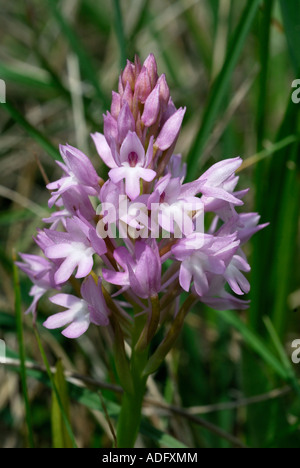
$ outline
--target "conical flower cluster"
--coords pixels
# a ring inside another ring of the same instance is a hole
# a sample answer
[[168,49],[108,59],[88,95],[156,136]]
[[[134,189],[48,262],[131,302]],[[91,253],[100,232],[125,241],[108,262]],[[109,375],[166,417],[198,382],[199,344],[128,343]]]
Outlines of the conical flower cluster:
[[[245,275],[251,269],[242,248],[252,235],[266,225],[259,225],[259,216],[255,213],[237,213],[247,190],[237,191],[238,177],[234,174],[242,162],[240,158],[226,159],[214,165],[193,182],[185,183],[185,168],[181,156],[174,152],[186,109],[175,107],[164,75],[158,76],[155,58],[151,53],[142,65],[137,57],[134,63],[128,62],[119,79],[118,93],[113,91],[111,109],[104,116],[104,133],[94,133],[92,137],[100,157],[109,168],[108,180],[104,181],[98,174],[89,158],[78,149],[68,145],[60,147],[63,163],[58,162],[63,174],[60,179],[48,185],[51,194],[48,206],[56,208],[49,219],[44,220],[48,227],[38,232],[35,240],[42,252],[42,256],[22,254],[19,266],[30,278],[34,284],[30,294],[34,300],[29,310],[35,314],[38,301],[45,292],[57,291],[50,301],[64,309],[45,320],[45,326],[52,329],[64,327],[63,334],[70,338],[77,338],[85,332],[91,323],[100,326],[108,326],[113,316],[123,326],[132,322],[135,312],[149,316],[146,341],[150,340],[159,325],[167,319],[173,320],[179,314],[181,293],[189,293],[191,306],[198,300],[216,309],[246,308],[249,303],[239,297],[249,292],[250,287]],[[213,220],[206,231],[207,219]]]

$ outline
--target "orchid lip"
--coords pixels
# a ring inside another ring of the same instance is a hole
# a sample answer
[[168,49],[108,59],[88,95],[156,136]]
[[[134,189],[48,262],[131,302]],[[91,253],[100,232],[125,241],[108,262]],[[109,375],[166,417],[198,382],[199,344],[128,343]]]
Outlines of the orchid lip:
[[138,156],[136,152],[135,151],[131,151],[133,152],[130,152],[128,156],[128,160],[130,167],[135,167],[137,164],[138,160]]

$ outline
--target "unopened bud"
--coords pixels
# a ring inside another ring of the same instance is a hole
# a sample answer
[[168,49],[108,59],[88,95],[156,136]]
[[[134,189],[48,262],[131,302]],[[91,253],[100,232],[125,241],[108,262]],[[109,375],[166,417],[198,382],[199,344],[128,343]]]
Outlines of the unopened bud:
[[128,82],[129,84],[131,89],[134,90],[135,78],[135,72],[134,65],[128,60],[127,59],[127,64],[122,74],[122,81],[124,89],[126,89],[126,86]]
[[143,103],[144,103],[151,92],[151,86],[149,74],[147,68],[143,66],[143,67],[136,81],[135,87],[134,94],[137,99]]
[[142,120],[146,127],[149,127],[155,123],[158,117],[159,112],[160,108],[160,88],[158,82],[157,84],[146,100],[142,117]]
[[152,88],[154,87],[156,83],[158,78],[157,71],[157,64],[155,58],[153,54],[149,54],[149,55],[144,62],[143,66],[147,68],[149,75]]
[[121,96],[117,93],[113,91],[112,94],[111,114],[113,117],[113,118],[117,119],[118,116],[121,108]]

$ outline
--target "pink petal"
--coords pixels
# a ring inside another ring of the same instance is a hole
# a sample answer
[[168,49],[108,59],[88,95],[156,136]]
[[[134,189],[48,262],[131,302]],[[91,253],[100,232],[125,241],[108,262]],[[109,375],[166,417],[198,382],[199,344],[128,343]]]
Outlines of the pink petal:
[[91,135],[95,144],[98,153],[101,158],[106,165],[110,168],[118,167],[112,155],[111,149],[110,148],[104,136],[100,133],[96,133]]
[[136,154],[138,158],[138,163],[142,165],[144,165],[145,159],[145,151],[143,146],[140,140],[135,132],[129,131],[125,139],[122,144],[120,151],[120,161],[121,163],[125,162],[128,163],[128,157],[130,153],[136,153]]
[[76,321],[72,323],[61,333],[66,337],[71,339],[75,339],[78,338],[86,332],[89,327],[90,323],[90,322],[87,318],[86,320],[82,320],[77,322]]
[[49,317],[43,324],[46,328],[51,329],[55,329],[60,328],[70,323],[74,319],[75,313],[72,309],[67,311],[58,313]]
[[167,149],[172,146],[177,137],[179,133],[180,129],[186,109],[187,108],[179,108],[177,112],[170,117],[164,125],[157,139],[156,140],[155,144],[159,149],[163,151]]

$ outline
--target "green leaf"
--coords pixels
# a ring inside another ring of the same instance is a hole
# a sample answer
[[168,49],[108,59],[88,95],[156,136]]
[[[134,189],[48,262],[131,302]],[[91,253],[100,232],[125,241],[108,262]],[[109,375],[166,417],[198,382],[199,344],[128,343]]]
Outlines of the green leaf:
[[293,65],[296,73],[299,73],[300,69],[300,52],[299,43],[300,21],[300,11],[299,0],[280,0],[282,14],[284,27],[290,54]]
[[291,361],[288,357],[284,348],[276,331],[274,326],[271,321],[269,317],[265,317],[264,321],[274,346],[277,351],[283,366],[284,367],[289,380],[291,385],[296,392],[299,397],[300,395],[300,386],[296,375],[292,366]]
[[29,446],[34,449],[34,441],[33,434],[31,413],[28,394],[27,381],[27,374],[25,364],[26,357],[23,333],[23,320],[22,315],[21,296],[18,269],[15,263],[16,259],[14,254],[13,271],[14,284],[15,300],[15,312],[17,324],[17,332],[19,348],[20,360],[20,372],[22,388],[23,395],[25,406],[25,414],[28,436]]
[[188,165],[187,180],[190,180],[197,175],[198,169],[198,160],[200,159],[202,151],[210,134],[227,91],[232,74],[240,56],[244,44],[258,9],[261,0],[249,0],[230,43],[223,67],[214,84],[211,90],[203,117],[201,128],[197,134],[188,157]]
[[[52,422],[52,434],[53,448],[72,448],[73,444],[67,430],[61,413],[59,404],[54,391],[52,391],[51,424]],[[70,422],[70,413],[68,392],[68,388],[64,373],[63,366],[61,360],[59,360],[56,365],[56,373],[54,377],[54,382],[60,397],[61,401],[63,407],[67,418]]]
[[[65,425],[69,437],[72,443],[73,448],[77,448],[75,437],[74,437],[71,425],[69,421],[69,418],[65,411],[63,403],[60,395],[54,378],[52,374],[50,366],[44,349],[38,331],[36,324],[34,328],[36,338],[38,345],[48,376],[52,390],[54,393],[60,410],[61,416]],[[45,380],[45,376],[43,376],[44,382]]]
[[5,65],[7,64],[0,63],[0,75],[2,79],[19,84],[31,87],[36,89],[37,88],[49,90],[55,88],[55,85],[48,74],[48,73],[43,74],[44,78],[38,76],[31,73],[26,72],[22,72],[19,70],[15,69],[11,66]]
[[120,0],[114,0],[115,20],[115,25],[116,35],[118,40],[120,52],[120,65],[123,70],[126,64],[127,55],[126,48],[126,41],[125,37],[124,30]]
[[269,70],[270,47],[271,27],[271,23],[274,0],[265,0],[263,14],[260,27],[260,59],[261,69],[259,79],[259,89],[257,105],[257,151],[261,151],[263,147],[263,143],[266,124],[267,97]]
[[241,334],[248,346],[260,356],[266,364],[268,364],[282,379],[287,380],[288,376],[285,368],[280,362],[272,353],[264,343],[263,340],[244,323],[242,321],[235,312],[231,311],[224,312],[219,312],[219,313],[225,322],[232,326]]

